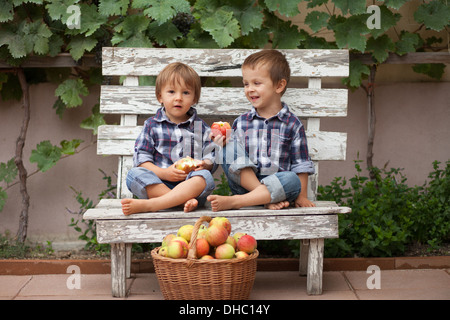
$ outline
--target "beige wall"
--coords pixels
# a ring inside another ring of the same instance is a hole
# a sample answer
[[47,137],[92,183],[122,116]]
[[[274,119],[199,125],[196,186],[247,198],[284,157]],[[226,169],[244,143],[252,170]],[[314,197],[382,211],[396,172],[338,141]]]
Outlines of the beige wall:
[[[411,185],[423,183],[432,169],[432,160],[439,160],[444,162],[450,158],[450,82],[419,82],[385,83],[381,82],[376,88],[376,106],[377,122],[374,152],[374,161],[377,166],[382,166],[389,160],[389,167],[403,167]],[[62,160],[54,167],[47,172],[34,175],[28,179],[28,189],[31,199],[28,234],[30,239],[45,241],[56,241],[76,238],[77,234],[69,226],[71,215],[66,212],[66,207],[75,210],[79,207],[69,186],[81,190],[93,200],[104,186],[98,167],[110,174],[117,171],[116,157],[107,157],[97,156],[95,145],[91,145],[81,153]],[[55,145],[64,139],[82,138],[84,142],[81,147],[88,145],[93,138],[90,132],[79,128],[80,121],[89,116],[91,107],[95,104],[98,98],[98,89],[85,99],[83,106],[65,112],[63,120],[59,119],[52,108],[55,99],[54,94],[55,86],[50,84],[31,85],[30,96],[32,104],[31,119],[24,153],[28,172],[33,172],[37,166],[28,162],[31,151],[40,141],[49,140]],[[349,94],[349,106],[348,117],[344,118],[322,120],[321,130],[348,132],[347,160],[343,162],[333,161],[320,163],[320,184],[328,183],[336,176],[345,176],[349,178],[355,174],[353,162],[359,150],[361,159],[365,159],[367,135],[367,123],[366,98],[363,89]],[[0,141],[1,147],[0,162],[4,162],[13,157],[16,139],[20,129],[22,112],[21,104],[17,102],[0,102]],[[17,232],[21,203],[18,184],[9,189],[7,203],[0,215],[0,234],[9,229],[13,235]]]

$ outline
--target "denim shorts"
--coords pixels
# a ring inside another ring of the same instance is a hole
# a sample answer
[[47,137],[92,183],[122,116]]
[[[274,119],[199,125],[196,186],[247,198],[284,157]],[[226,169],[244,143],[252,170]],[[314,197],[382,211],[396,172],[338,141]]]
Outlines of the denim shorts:
[[[161,180],[154,172],[142,167],[135,167],[128,171],[126,182],[128,189],[136,196],[140,199],[148,199],[146,187],[150,185],[164,183],[168,188],[172,189],[178,184],[182,182],[172,182]],[[191,171],[186,178],[187,180],[195,176],[200,176],[204,178],[206,183],[206,186],[202,193],[196,198],[199,202],[199,206],[203,206],[206,201],[206,197],[211,194],[215,187],[214,179],[210,171],[206,170]]]
[[292,202],[296,200],[301,190],[301,185],[299,177],[295,172],[289,171],[277,172],[270,175],[262,175],[259,171],[256,164],[252,163],[246,154],[243,146],[239,143],[231,141],[224,147],[223,156],[223,160],[222,167],[228,180],[228,183],[233,194],[244,194],[248,192],[246,189],[241,186],[240,175],[240,171],[245,168],[252,168],[259,181],[267,187],[271,195],[271,203],[277,203],[283,201],[287,201]]

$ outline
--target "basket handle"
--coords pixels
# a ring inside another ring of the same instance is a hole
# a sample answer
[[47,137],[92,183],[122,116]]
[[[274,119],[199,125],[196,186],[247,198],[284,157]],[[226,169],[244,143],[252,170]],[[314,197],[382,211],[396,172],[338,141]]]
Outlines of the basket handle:
[[190,247],[187,259],[189,260],[193,260],[197,258],[196,245],[197,241],[197,237],[199,229],[203,222],[210,222],[212,218],[208,216],[201,216],[196,222],[193,229],[191,236],[190,243]]

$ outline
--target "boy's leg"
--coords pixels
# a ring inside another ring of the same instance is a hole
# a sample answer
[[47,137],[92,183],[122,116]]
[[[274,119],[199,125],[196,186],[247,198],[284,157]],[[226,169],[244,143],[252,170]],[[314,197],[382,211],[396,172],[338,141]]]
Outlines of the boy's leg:
[[237,209],[248,206],[259,205],[266,205],[270,209],[280,209],[289,206],[289,202],[294,201],[300,192],[300,182],[297,175],[292,172],[279,172],[277,173],[266,177],[261,180],[262,184],[249,192],[241,195],[234,195],[230,197],[226,197],[214,195],[209,196],[208,199],[211,203],[213,211],[219,211],[233,209]]
[[192,203],[191,199],[195,199],[204,190],[206,183],[203,177],[195,176],[178,184],[172,189],[163,195],[159,197],[148,199],[124,199],[121,201],[122,205],[122,209],[125,215],[142,212],[153,212],[178,206],[184,204],[189,201],[191,205]]

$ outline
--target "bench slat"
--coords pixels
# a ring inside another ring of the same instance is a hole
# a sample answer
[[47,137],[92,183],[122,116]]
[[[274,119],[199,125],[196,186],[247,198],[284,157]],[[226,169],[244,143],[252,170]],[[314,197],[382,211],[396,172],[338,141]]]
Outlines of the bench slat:
[[[249,219],[244,216],[232,217],[234,216],[227,216],[233,228],[233,232],[244,231],[259,240],[286,239],[338,238],[338,215],[332,215],[306,216],[298,215],[296,216],[261,217],[258,219]],[[129,220],[97,220],[97,239],[99,243],[136,243],[161,242],[166,235],[172,233],[176,233],[180,226],[188,224],[194,225],[196,219],[184,217],[180,219],[167,218],[163,219]],[[222,212],[222,216],[226,216],[226,212]]]
[[[135,126],[131,127],[127,126],[104,125],[98,127],[97,155],[133,155],[135,141],[142,129],[142,126]],[[315,161],[322,160],[345,160],[346,156],[346,146],[347,134],[340,132],[310,131],[306,131],[311,159]]]
[[[321,89],[289,88],[284,95],[282,100],[287,103],[291,111],[299,117],[343,117],[347,116],[348,91],[345,89]],[[155,96],[155,91],[153,86],[130,87],[124,86],[102,86],[101,91],[101,99],[100,112],[106,114],[155,114],[160,105]],[[210,117],[225,116],[236,117],[249,111],[251,106],[244,94],[242,88],[207,87],[209,88],[202,88],[202,92],[200,101],[196,108],[200,117]]]
[[[260,50],[240,49],[190,49],[144,48],[118,48],[104,47],[102,51],[102,75],[131,75],[135,76],[156,75],[168,64],[176,61],[183,62],[191,66],[201,76],[226,77],[241,77],[240,67],[246,57]],[[349,73],[349,55],[348,50],[295,49],[280,50],[285,53],[290,65],[292,77],[347,77]]]
[[311,215],[336,214],[343,214],[351,212],[351,208],[338,206],[334,201],[314,201],[316,207],[291,208],[280,210],[271,210],[267,209],[261,210],[261,206],[243,208],[238,210],[234,210],[218,212],[212,212],[209,207],[200,208],[192,212],[185,213],[182,209],[168,210],[163,210],[159,212],[145,213],[141,213],[128,216],[124,215],[121,209],[120,199],[103,199],[96,207],[88,210],[83,217],[84,219],[113,220],[128,220],[163,219],[186,219],[195,220],[202,216],[250,217],[258,217],[273,216],[277,217],[286,216]]

